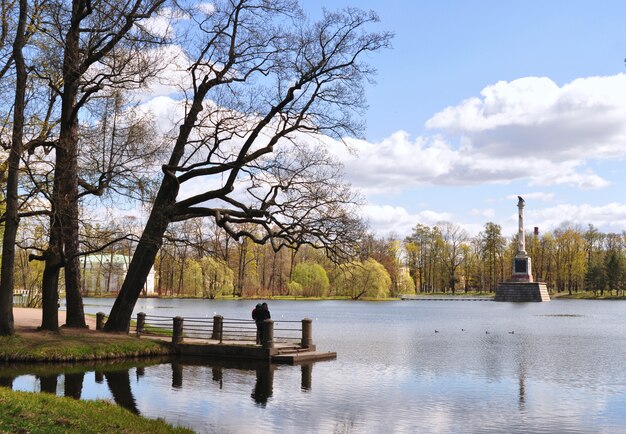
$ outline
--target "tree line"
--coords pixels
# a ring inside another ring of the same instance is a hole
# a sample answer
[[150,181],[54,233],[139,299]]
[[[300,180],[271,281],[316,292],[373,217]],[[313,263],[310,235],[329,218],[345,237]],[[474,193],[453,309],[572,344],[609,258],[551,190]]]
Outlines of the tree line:
[[[246,296],[343,296],[355,299],[367,297],[378,298],[418,293],[494,293],[499,282],[506,281],[512,274],[513,259],[517,252],[517,234],[505,236],[500,225],[489,221],[478,235],[470,236],[458,223],[442,222],[432,226],[417,224],[409,236],[402,238],[391,236],[381,238],[370,234],[364,234],[353,259],[338,265],[315,249],[308,247],[286,251],[275,252],[267,246],[253,244],[245,240],[239,243],[228,243],[229,238],[209,230],[212,247],[205,250],[220,253],[209,257],[203,256],[201,248],[195,251],[186,244],[166,243],[157,262],[159,289],[164,295],[188,295],[214,297],[223,295]],[[526,234],[526,248],[531,260],[534,280],[546,283],[550,292],[566,292],[570,295],[591,290],[596,295],[623,296],[626,288],[626,233],[602,233],[592,225],[586,227],[564,223],[559,228],[542,233],[531,231]]]
[[[167,295],[188,295],[214,297],[221,295],[248,296],[343,296],[355,299],[367,297],[397,297],[403,294],[426,293],[494,293],[499,282],[506,281],[512,274],[513,259],[517,252],[517,234],[504,235],[500,225],[488,221],[478,235],[470,236],[459,224],[442,222],[432,226],[417,224],[410,235],[403,238],[395,236],[379,237],[364,233],[353,259],[342,264],[332,262],[318,251],[310,248],[275,252],[265,246],[245,242],[230,244],[224,242],[227,238],[210,231],[211,251],[220,253],[208,259],[198,249],[195,253],[186,246],[167,242],[157,263],[161,293]],[[626,288],[626,233],[602,233],[591,224],[587,228],[563,222],[559,228],[542,233],[530,231],[526,234],[526,249],[531,258],[534,281],[546,282],[550,292],[565,292],[569,294],[591,291],[596,295],[623,296]],[[216,292],[201,294],[200,288],[221,288]],[[214,280],[207,284],[204,275],[214,276]],[[192,269],[196,269],[196,277],[191,277]]]
[[[248,237],[235,241],[209,219],[196,219],[170,227],[155,261],[155,293],[160,296],[213,298],[224,297],[343,297],[353,299],[398,297],[404,294],[437,293],[494,293],[499,282],[506,281],[511,275],[514,256],[517,252],[517,234],[505,236],[500,226],[492,222],[486,223],[479,234],[471,236],[457,224],[444,222],[431,226],[417,224],[409,236],[402,238],[391,236],[381,238],[364,232],[353,258],[339,263],[331,260],[320,250],[306,245],[298,248],[274,250],[270,245],[254,243]],[[550,292],[566,292],[572,294],[589,291],[599,296],[623,296],[626,285],[626,234],[602,233],[590,224],[587,228],[564,223],[558,229],[540,234],[533,231],[526,233],[526,249],[531,258],[534,280],[547,283]],[[20,287],[37,290],[41,276],[42,266],[28,262],[25,251],[20,251],[18,258],[21,265],[14,276]],[[134,243],[128,241],[113,243],[102,252],[107,255],[131,255]],[[88,295],[106,295],[106,289],[82,287],[82,293]],[[104,230],[99,236],[106,237]]]

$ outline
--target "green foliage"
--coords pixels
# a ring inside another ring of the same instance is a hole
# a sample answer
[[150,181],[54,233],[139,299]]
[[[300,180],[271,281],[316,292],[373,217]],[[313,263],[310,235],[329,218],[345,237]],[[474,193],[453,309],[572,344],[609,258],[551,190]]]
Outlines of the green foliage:
[[483,266],[484,283],[487,287],[488,292],[494,291],[498,283],[504,280],[503,271],[504,254],[506,246],[506,241],[502,234],[501,226],[491,222],[486,223],[483,231],[479,235],[479,251],[481,262]]
[[335,282],[337,287],[337,293],[351,298],[355,300],[366,297],[371,298],[384,298],[389,296],[389,291],[391,284],[391,278],[383,265],[373,259],[369,259],[364,262],[355,262],[348,264],[340,270]]
[[614,290],[618,296],[624,280],[624,259],[620,252],[615,249],[611,249],[605,257],[604,266],[607,286],[611,294]]
[[602,296],[607,286],[607,277],[605,265],[600,260],[599,255],[593,255],[588,265],[585,277],[585,285],[586,289],[593,291],[596,296],[599,291]]
[[398,272],[396,281],[391,285],[390,292],[390,297],[398,297],[404,294],[415,294],[415,285],[407,269],[403,268]]
[[307,297],[322,297],[327,295],[329,286],[329,279],[326,272],[322,266],[316,263],[304,262],[299,264],[294,268],[292,280],[300,285],[301,291],[301,295]]
[[201,264],[197,261],[191,258],[187,258],[184,262],[185,266],[183,271],[184,291],[187,294],[192,294],[196,296],[202,292],[203,286],[202,271]]
[[288,283],[288,287],[289,295],[294,296],[302,296],[302,285],[295,281],[291,281]]
[[[401,242],[391,237],[377,238],[372,235],[365,238],[357,261],[339,266],[329,261],[321,251],[306,245],[296,250],[282,249],[276,252],[269,246],[259,246],[252,243],[228,243],[225,236],[214,236],[223,243],[211,247],[217,254],[204,258],[190,249],[183,276],[184,295],[194,295],[214,298],[236,293],[246,297],[271,296],[371,298],[397,297],[403,294],[448,292],[454,287],[465,292],[494,292],[498,282],[505,280],[511,275],[512,260],[517,251],[517,235],[503,236],[501,226],[489,221],[478,236],[467,239],[456,225],[441,223],[433,227],[417,224],[411,235]],[[626,239],[623,234],[603,234],[592,227],[587,230],[565,225],[554,231],[536,235],[532,232],[526,233],[526,248],[532,259],[533,278],[537,281],[546,282],[551,292],[571,292],[594,291],[600,296],[622,294],[626,285]],[[367,270],[367,264],[370,259],[382,265],[391,281],[391,285],[383,285],[382,295],[375,290],[365,288],[363,272],[352,269],[357,265]],[[173,288],[177,287],[181,258],[174,248],[169,248],[170,254],[163,253],[164,261],[157,261],[157,267],[162,267],[163,286]],[[201,289],[197,289],[198,273],[195,263],[201,264],[203,283]],[[324,273],[329,281],[329,288],[325,284]]]
[[211,257],[203,257],[200,262],[200,264],[203,280],[203,297],[207,297],[211,299],[227,294],[232,293],[234,286],[234,273],[225,262]]

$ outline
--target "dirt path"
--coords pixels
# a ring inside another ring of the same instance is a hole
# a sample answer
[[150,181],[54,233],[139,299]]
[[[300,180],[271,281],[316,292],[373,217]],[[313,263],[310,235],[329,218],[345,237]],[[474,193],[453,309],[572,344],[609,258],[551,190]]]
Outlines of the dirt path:
[[[14,322],[16,331],[27,331],[36,330],[41,325],[42,317],[42,310],[33,308],[19,308],[13,308]],[[96,324],[96,318],[91,316],[86,316],[86,320],[87,324],[91,330],[95,330]],[[65,324],[66,316],[66,311],[59,311],[59,325]]]

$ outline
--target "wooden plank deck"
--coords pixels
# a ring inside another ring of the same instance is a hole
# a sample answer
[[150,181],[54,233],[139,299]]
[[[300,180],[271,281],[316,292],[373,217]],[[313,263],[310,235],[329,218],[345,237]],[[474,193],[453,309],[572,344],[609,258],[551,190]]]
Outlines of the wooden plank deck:
[[185,338],[183,343],[173,344],[170,337],[166,337],[142,334],[142,338],[156,339],[167,342],[176,354],[184,356],[211,357],[217,357],[268,361],[279,364],[293,364],[305,363],[323,360],[334,360],[337,356],[337,352],[317,352],[315,345],[305,348],[298,345],[280,342],[274,344],[274,348],[265,348],[250,341],[227,340],[221,341],[212,339]]

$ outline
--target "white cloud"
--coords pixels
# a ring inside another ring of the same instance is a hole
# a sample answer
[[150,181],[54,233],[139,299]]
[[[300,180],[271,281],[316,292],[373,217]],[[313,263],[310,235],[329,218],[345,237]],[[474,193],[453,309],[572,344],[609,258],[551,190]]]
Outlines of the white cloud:
[[379,236],[385,236],[393,233],[403,237],[409,235],[414,227],[418,224],[423,224],[429,226],[433,226],[441,221],[452,221],[452,215],[449,213],[440,213],[432,211],[424,211],[414,214],[409,213],[404,207],[396,207],[388,205],[368,205],[363,208],[363,216],[368,221],[370,229]]
[[399,131],[378,143],[371,143],[360,140],[347,140],[351,149],[355,149],[354,153],[349,152],[340,146],[333,147],[335,155],[342,160],[346,167],[346,172],[351,182],[366,193],[378,193],[394,191],[399,191],[411,185],[428,183],[449,173],[461,156],[446,143],[438,138],[430,139],[419,137],[412,142],[405,131]]
[[397,193],[420,185],[473,185],[501,183],[524,180],[531,186],[566,185],[581,189],[594,189],[607,187],[611,182],[589,168],[587,163],[591,161],[626,158],[626,75],[619,74],[614,76],[580,78],[562,86],[545,77],[528,77],[508,82],[501,81],[484,89],[479,97],[471,98],[435,114],[426,124],[427,128],[439,130],[437,134],[420,136],[412,140],[405,131],[399,131],[378,143],[354,140],[348,141],[356,153],[338,150],[336,154],[346,165],[346,172],[351,182],[367,194]]
[[157,78],[152,79],[149,83],[149,93],[146,93],[146,99],[161,96],[168,96],[178,94],[190,87],[191,83],[188,69],[192,63],[186,52],[179,45],[167,45],[152,51],[151,56],[159,61],[158,66],[161,70]]
[[425,124],[429,128],[435,128],[464,137],[466,145],[475,151],[498,157],[510,156],[539,158],[554,162],[572,160],[613,158],[626,156],[626,126],[623,120],[626,116],[626,74],[619,74],[614,76],[581,78],[559,87],[548,78],[528,77],[508,82],[501,81],[482,90],[480,98],[470,98],[453,107],[448,107],[435,115]]
[[[616,203],[611,203],[601,206],[593,206],[586,204],[575,205],[573,204],[564,204],[544,209],[531,211],[527,213],[529,221],[540,222],[542,232],[556,229],[565,222],[585,227],[590,223],[606,232],[612,231],[619,232],[626,230],[626,204]],[[540,224],[534,224],[535,227]]]
[[[371,231],[381,238],[393,234],[397,235],[400,239],[409,235],[417,224],[421,224],[432,227],[441,222],[448,221],[458,224],[467,231],[470,236],[475,236],[483,230],[485,221],[493,221],[496,216],[496,210],[490,208],[486,209],[473,209],[468,211],[468,216],[474,216],[479,218],[477,222],[459,222],[459,218],[451,213],[426,210],[415,213],[411,213],[401,206],[379,205],[368,205],[363,208],[363,216],[368,222]],[[535,226],[539,227],[541,233],[552,231],[565,223],[580,226],[584,229],[589,223],[605,232],[618,232],[626,231],[626,204],[618,203],[610,203],[602,206],[594,206],[587,204],[561,204],[543,209],[529,208],[525,209],[525,221],[527,230],[531,230]],[[505,219],[498,221],[505,236],[517,234],[518,217],[517,212],[512,212]],[[551,201],[551,194],[539,193],[530,193],[522,196],[526,199]],[[517,194],[510,199],[517,199]]]
[[480,209],[475,208],[470,210],[469,214],[473,216],[479,216],[489,220],[494,218],[496,214],[494,208]]
[[200,11],[201,11],[208,16],[213,14],[215,11],[215,5],[212,3],[202,3],[197,6]]
[[543,186],[564,184],[583,189],[601,188],[609,185],[608,181],[589,170],[580,170],[584,166],[583,162],[575,160],[555,161],[534,157],[524,157],[512,155],[504,157],[476,151],[467,148],[455,149],[440,137],[427,138],[422,136],[412,141],[405,132],[400,131],[379,143],[351,140],[351,147],[357,150],[353,154],[335,146],[332,151],[346,166],[346,175],[351,183],[366,194],[394,194],[417,186],[430,185],[474,185],[502,183],[509,183],[516,180],[526,180],[530,185]]

